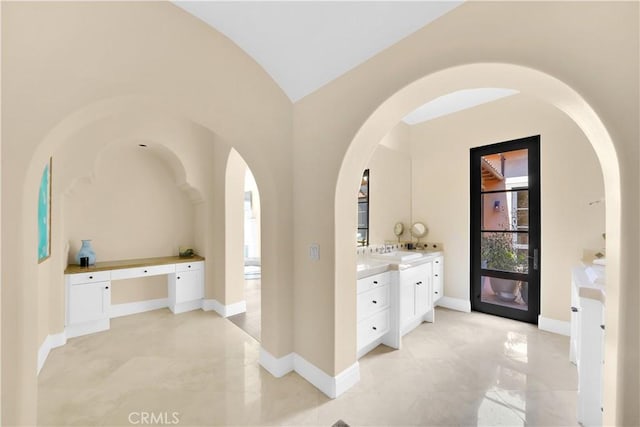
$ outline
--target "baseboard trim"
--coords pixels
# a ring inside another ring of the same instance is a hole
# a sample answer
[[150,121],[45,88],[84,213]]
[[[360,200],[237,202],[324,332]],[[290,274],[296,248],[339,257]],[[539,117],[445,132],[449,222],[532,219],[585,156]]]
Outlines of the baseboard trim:
[[463,312],[470,313],[471,311],[471,304],[469,300],[462,299],[443,296],[437,302],[437,306]]
[[128,303],[114,304],[110,306],[109,313],[110,318],[115,318],[154,310],[168,307],[168,298],[162,298],[160,299],[147,300]]
[[202,309],[205,311],[215,311],[221,316],[226,318],[233,315],[242,313],[246,312],[246,301],[244,300],[228,305],[224,305],[215,299],[203,299]]
[[540,315],[538,318],[538,328],[541,330],[567,336],[571,336],[571,326],[570,322],[566,321],[561,321],[554,319],[544,317]]
[[195,310],[202,309],[203,305],[203,301],[202,298],[197,300],[189,301],[177,304],[173,306],[170,305],[169,308],[174,314],[178,314],[186,312]]
[[348,390],[360,380],[359,362],[356,362],[336,376],[332,377],[296,353],[290,353],[282,358],[277,358],[261,347],[259,362],[264,368],[274,376],[279,378],[292,371],[296,372],[306,380],[321,391],[330,398],[334,399]]
[[39,374],[46,361],[51,350],[58,347],[65,345],[67,341],[65,332],[60,333],[47,336],[44,340],[38,351],[37,370],[37,376]]
[[261,347],[259,355],[259,364],[275,377],[279,378],[294,370],[294,353],[290,353],[287,355],[280,358],[277,358]]

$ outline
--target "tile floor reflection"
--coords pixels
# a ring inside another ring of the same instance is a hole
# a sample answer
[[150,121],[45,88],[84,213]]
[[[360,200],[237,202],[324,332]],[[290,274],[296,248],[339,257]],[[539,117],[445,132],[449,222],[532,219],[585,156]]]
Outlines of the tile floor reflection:
[[175,315],[164,309],[112,320],[112,330],[69,340],[66,346],[53,350],[39,377],[38,423],[42,425],[132,425],[143,414],[155,414],[157,421],[171,421],[176,413],[182,426],[219,425],[251,425],[330,426],[340,419],[352,426],[452,426],[456,425],[557,426],[575,425],[577,378],[575,367],[568,362],[568,338],[540,331],[535,326],[477,313],[461,313],[438,308],[435,324],[425,323],[404,338],[402,350],[398,351],[381,346],[360,360],[361,381],[336,400],[329,399],[294,372],[276,380],[258,365],[259,344],[236,326],[212,312],[197,311]]

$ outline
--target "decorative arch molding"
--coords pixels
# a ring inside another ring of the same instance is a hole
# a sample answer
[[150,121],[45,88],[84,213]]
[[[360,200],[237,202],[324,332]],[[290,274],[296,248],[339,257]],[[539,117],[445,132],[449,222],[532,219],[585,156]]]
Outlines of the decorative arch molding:
[[[460,90],[482,87],[490,87],[514,89],[528,96],[537,98],[561,110],[578,125],[593,146],[603,172],[606,199],[607,265],[607,321],[605,381],[605,409],[615,414],[618,385],[617,373],[620,356],[619,347],[620,327],[618,313],[621,302],[621,182],[619,162],[614,143],[606,127],[592,106],[574,89],[562,81],[542,71],[520,65],[504,63],[470,63],[433,72],[402,87],[381,103],[363,123],[347,148],[340,167],[336,183],[334,212],[335,220],[335,289],[344,289],[343,294],[337,294],[336,298],[355,299],[356,272],[352,236],[357,224],[355,201],[354,195],[357,191],[361,173],[378,143],[403,117],[423,104],[440,96]],[[342,324],[352,324],[355,331],[355,314],[344,311],[335,313]],[[354,349],[339,347],[352,344],[348,338],[336,338],[337,351],[356,354]],[[336,308],[346,306],[336,302]]]

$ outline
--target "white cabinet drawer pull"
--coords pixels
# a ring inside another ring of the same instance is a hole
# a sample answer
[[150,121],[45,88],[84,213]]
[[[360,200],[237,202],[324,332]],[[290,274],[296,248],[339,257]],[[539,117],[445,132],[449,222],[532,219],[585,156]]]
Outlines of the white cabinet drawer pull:
[[177,280],[180,280],[180,276],[177,276]]
[[377,304],[377,301],[376,300],[372,300],[373,305],[374,304]]
[[373,283],[374,284],[378,284],[378,281],[374,280]]
[[105,289],[109,289],[109,287],[107,286],[105,286]]
[[89,276],[89,279],[93,279],[93,276]]
[[377,327],[375,326],[372,327],[373,330],[377,330]]

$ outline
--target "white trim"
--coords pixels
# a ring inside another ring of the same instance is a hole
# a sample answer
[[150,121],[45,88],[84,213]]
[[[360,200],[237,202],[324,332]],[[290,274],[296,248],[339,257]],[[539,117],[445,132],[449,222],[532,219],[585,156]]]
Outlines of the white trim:
[[538,321],[538,328],[541,330],[567,336],[571,336],[571,326],[570,322],[566,321],[562,321],[554,319],[544,317],[539,314]]
[[111,305],[109,309],[109,317],[114,318],[150,311],[162,308],[168,307],[168,298],[163,298],[159,299],[147,300],[128,303],[116,304]]
[[214,299],[204,299],[203,301],[203,305],[202,309],[205,311],[214,311],[216,312],[223,317],[224,317],[222,313],[224,312],[224,306],[216,300]]
[[178,314],[199,309],[202,309],[203,305],[203,299],[196,299],[198,300],[189,301],[176,304],[172,306],[170,304],[169,308],[174,314]]
[[259,364],[275,377],[277,378],[281,377],[294,370],[294,353],[290,353],[283,357],[277,358],[261,347],[259,357]]
[[447,308],[453,310],[469,313],[471,312],[471,305],[469,300],[460,299],[451,297],[443,296],[437,302],[437,306]]
[[246,302],[247,301],[243,300],[238,302],[225,306],[225,310],[226,316],[224,317],[227,317],[246,312]]
[[329,397],[333,399],[341,395],[357,383],[360,379],[359,363],[356,362],[336,376],[332,377],[296,353],[290,353],[280,358],[276,358],[261,346],[259,360],[260,365],[277,378],[281,377],[292,371],[294,371]]
[[335,396],[336,398],[348,390],[360,381],[360,375],[359,364],[360,363],[356,362],[348,368],[343,371],[335,377]]
[[64,332],[47,336],[44,340],[38,351],[37,370],[37,376],[39,374],[46,361],[51,350],[58,347],[62,346],[66,344],[66,336]]
[[294,354],[294,368],[297,373],[321,391],[330,398],[334,399],[345,392],[360,380],[359,363],[356,362],[336,376],[332,377],[308,361],[298,354]]
[[242,313],[246,312],[246,301],[244,300],[228,305],[224,305],[215,299],[203,299],[202,309],[205,311],[215,311],[221,316],[226,318],[233,315]]

